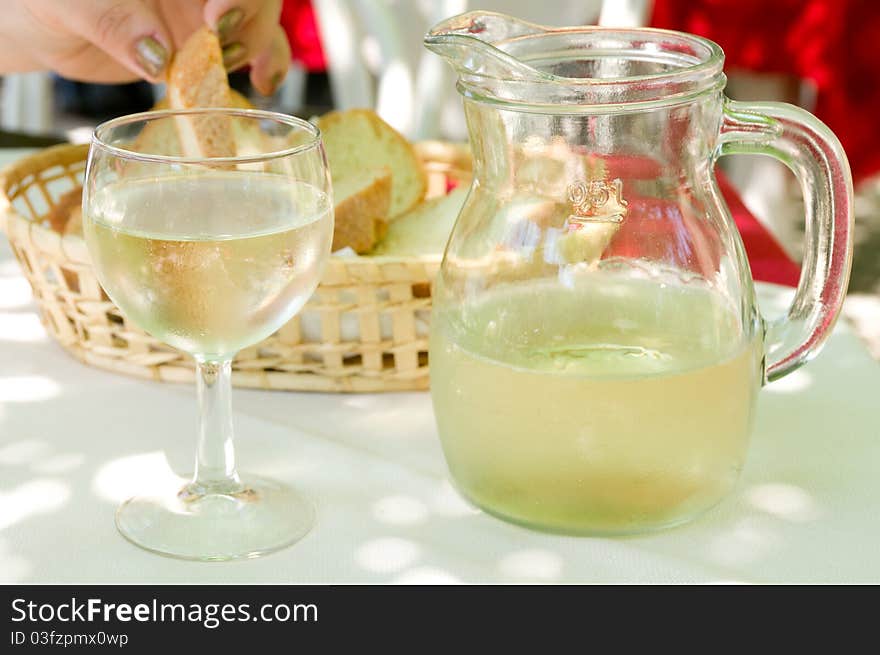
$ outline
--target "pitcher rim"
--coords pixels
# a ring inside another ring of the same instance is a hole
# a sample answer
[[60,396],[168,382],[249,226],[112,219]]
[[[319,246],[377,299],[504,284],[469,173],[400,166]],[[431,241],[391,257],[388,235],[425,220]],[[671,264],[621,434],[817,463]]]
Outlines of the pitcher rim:
[[[534,79],[524,80],[491,72],[467,70],[467,65],[457,63],[450,57],[446,57],[456,69],[459,78],[457,88],[465,98],[527,110],[543,111],[552,106],[557,110],[588,111],[592,108],[606,112],[610,104],[623,111],[681,103],[707,92],[722,89],[727,81],[723,73],[724,52],[718,44],[707,38],[686,32],[652,27],[615,27],[594,25],[550,27],[523,21],[517,22],[535,28],[535,32],[488,42],[461,28],[443,31],[443,27],[474,21],[485,16],[502,16],[491,12],[470,12],[452,18],[437,25],[425,35],[424,44],[442,56],[441,46],[477,42],[516,60],[504,47],[534,40],[577,34],[618,36],[623,43],[642,47],[645,52],[662,53],[661,40],[667,41],[671,47],[667,48],[668,53],[681,52],[682,57],[673,70],[613,77],[569,77],[532,68]],[[586,101],[570,102],[536,102],[501,96],[480,85],[480,81],[513,86],[532,85],[535,90],[552,85],[576,94],[584,94]],[[644,48],[646,40],[639,38],[650,34],[657,43],[655,48]],[[696,60],[688,63],[685,57]]]
[[[548,74],[552,77],[571,83],[600,84],[606,82],[640,81],[663,76],[674,76],[689,72],[709,71],[717,66],[718,72],[723,65],[724,57],[723,49],[715,42],[705,37],[686,32],[662,28],[646,27],[619,27],[591,25],[549,28],[548,33],[562,34],[598,32],[609,34],[618,33],[622,35],[629,34],[654,34],[674,37],[684,41],[690,41],[698,44],[706,48],[709,54],[705,59],[691,65],[683,66],[674,72],[665,72],[610,78],[586,78],[570,77]],[[543,37],[544,35],[524,35],[507,39],[508,43]]]

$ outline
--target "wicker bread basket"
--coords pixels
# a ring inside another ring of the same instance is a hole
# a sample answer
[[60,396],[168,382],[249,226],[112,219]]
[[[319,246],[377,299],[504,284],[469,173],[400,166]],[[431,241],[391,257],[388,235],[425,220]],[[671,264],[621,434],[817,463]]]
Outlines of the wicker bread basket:
[[[400,258],[332,256],[320,286],[303,310],[275,334],[259,344],[239,352],[233,364],[233,383],[237,386],[268,389],[338,392],[368,392],[427,389],[428,385],[427,337],[432,281],[439,267],[439,257]],[[130,375],[162,381],[183,382],[193,380],[192,358],[163,344],[129,322],[103,292],[96,278],[82,236],[58,234],[44,220],[61,195],[82,182],[88,148],[82,144],[51,147],[8,166],[0,175],[0,222],[31,286],[46,329],[69,353],[86,364]],[[428,197],[446,193],[451,181],[467,183],[470,176],[470,159],[464,147],[435,141],[416,144],[429,178]]]

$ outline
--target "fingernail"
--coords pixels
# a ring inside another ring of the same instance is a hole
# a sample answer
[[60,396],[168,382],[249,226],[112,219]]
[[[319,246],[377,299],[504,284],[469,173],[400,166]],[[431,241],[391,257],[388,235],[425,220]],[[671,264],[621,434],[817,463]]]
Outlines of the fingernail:
[[223,48],[222,52],[223,56],[223,62],[226,69],[230,70],[242,64],[246,60],[247,54],[246,48],[240,43],[233,43]]
[[271,77],[270,82],[270,95],[275,93],[283,80],[285,76],[282,72],[278,71]]
[[226,41],[230,37],[232,32],[240,23],[244,15],[243,11],[239,8],[235,8],[228,11],[221,16],[217,22],[216,27],[216,32],[221,43]]
[[167,64],[168,58],[168,53],[164,46],[152,37],[148,36],[140,39],[135,46],[135,55],[139,64],[147,74],[153,77],[160,77]]

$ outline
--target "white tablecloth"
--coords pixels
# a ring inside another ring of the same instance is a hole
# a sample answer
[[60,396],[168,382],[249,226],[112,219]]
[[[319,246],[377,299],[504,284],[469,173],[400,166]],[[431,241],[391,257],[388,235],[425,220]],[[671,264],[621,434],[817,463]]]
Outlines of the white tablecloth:
[[[0,247],[0,582],[270,582],[311,583],[386,582],[751,582],[880,581],[880,367],[844,324],[839,324],[822,355],[813,363],[762,391],[750,456],[738,490],[719,507],[690,525],[649,536],[616,539],[572,538],[540,534],[498,521],[468,506],[450,487],[435,429],[428,394],[344,395],[243,391],[235,392],[238,461],[243,469],[276,477],[302,488],[317,504],[318,524],[305,539],[289,549],[257,560],[227,563],[193,563],[164,558],[141,551],[116,534],[113,516],[117,503],[131,494],[168,483],[172,468],[183,473],[192,466],[196,414],[192,388],[145,382],[89,368],[71,358],[43,332],[25,282],[3,238]],[[779,313],[787,291],[761,286],[768,314]]]

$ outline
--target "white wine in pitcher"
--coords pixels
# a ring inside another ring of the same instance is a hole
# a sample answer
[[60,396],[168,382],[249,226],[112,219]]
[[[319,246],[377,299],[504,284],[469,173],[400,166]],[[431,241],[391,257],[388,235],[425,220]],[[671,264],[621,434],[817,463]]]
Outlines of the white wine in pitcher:
[[745,334],[731,303],[707,288],[669,285],[650,280],[594,271],[574,281],[571,288],[552,281],[508,285],[486,292],[478,302],[446,307],[432,318],[431,386],[440,435],[451,472],[460,489],[477,504],[508,519],[543,528],[580,532],[626,532],[678,523],[715,504],[734,485],[746,453],[756,394],[762,382],[760,339]]
[[[494,12],[474,11],[444,19],[425,35],[424,45],[452,65],[462,99],[473,157],[471,186],[450,236],[432,296],[431,389],[440,437],[454,481],[476,504],[503,518],[539,528],[574,533],[638,533],[685,522],[715,504],[731,489],[744,462],[758,388],[790,373],[814,356],[830,334],[845,295],[852,251],[852,180],[842,147],[828,128],[804,110],[780,103],[732,101],[725,97],[724,54],[717,44],[697,36],[668,30],[539,25]],[[764,322],[757,304],[748,254],[713,172],[719,155],[762,154],[784,161],[795,173],[805,194],[805,257],[795,300],[781,317]]]

